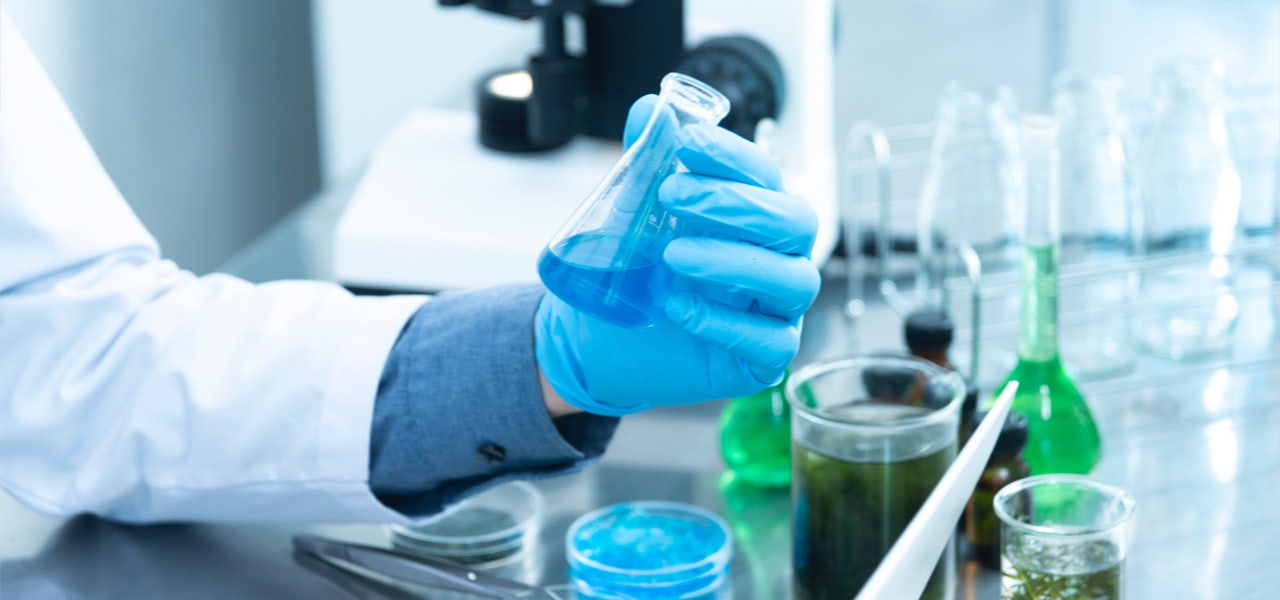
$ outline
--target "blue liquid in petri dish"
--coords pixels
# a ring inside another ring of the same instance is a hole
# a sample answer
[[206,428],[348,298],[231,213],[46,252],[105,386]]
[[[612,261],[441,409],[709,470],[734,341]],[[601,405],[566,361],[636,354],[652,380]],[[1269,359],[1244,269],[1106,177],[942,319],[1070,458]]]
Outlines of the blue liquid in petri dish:
[[634,598],[675,598],[705,600],[719,598],[725,590],[732,551],[732,540],[727,527],[721,519],[696,507],[666,502],[637,502],[616,505],[585,516],[572,526],[567,535],[568,557],[571,578],[583,597],[591,598],[594,594],[622,594]]
[[653,241],[641,241],[632,245],[619,235],[589,232],[570,237],[555,246],[544,250],[539,260],[538,271],[543,282],[551,292],[570,305],[608,323],[628,328],[648,327],[663,315],[663,304],[670,290],[672,275],[662,259],[662,246]]

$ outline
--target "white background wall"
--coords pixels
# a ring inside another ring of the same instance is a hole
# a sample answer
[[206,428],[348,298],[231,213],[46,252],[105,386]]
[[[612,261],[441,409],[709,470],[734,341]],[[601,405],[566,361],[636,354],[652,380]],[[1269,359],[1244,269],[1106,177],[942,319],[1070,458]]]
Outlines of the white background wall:
[[[950,79],[963,79],[979,85],[1010,84],[1026,109],[1044,110],[1049,78],[1061,68],[1072,66],[1121,74],[1139,96],[1147,92],[1151,69],[1161,61],[1180,56],[1220,56],[1227,60],[1233,82],[1280,81],[1280,2],[1273,0],[968,0],[953,2],[934,0],[836,0],[838,19],[836,100],[838,132],[862,118],[895,125],[931,119],[938,90]],[[467,107],[472,81],[488,69],[522,63],[535,46],[537,28],[466,7],[443,9],[425,0],[315,0],[322,129],[326,173],[339,172],[357,162],[402,115],[419,105]],[[744,11],[774,0],[742,0]],[[688,0],[691,19],[697,16],[699,0]]]
[[[466,8],[443,9],[431,0],[2,0],[57,82],[116,182],[173,259],[197,271],[209,270],[318,187],[321,178],[350,173],[404,114],[418,106],[467,107],[475,78],[489,69],[523,63],[536,44],[537,27]],[[1121,74],[1135,93],[1146,94],[1153,65],[1174,56],[1215,55],[1225,58],[1234,84],[1280,80],[1280,1],[1274,0],[894,0],[839,0],[836,96],[838,133],[860,118],[890,124],[929,120],[938,90],[950,79],[1011,84],[1029,109],[1044,108],[1048,78],[1060,68],[1071,65]],[[772,0],[742,0],[746,10]]]
[[538,26],[484,13],[470,6],[441,8],[436,0],[313,0],[323,162],[326,177],[345,173],[358,166],[372,148],[414,107],[465,108],[471,104],[471,86],[484,73],[498,68],[523,65],[538,42]]
[[200,272],[211,270],[320,186],[309,0],[3,0],[3,5],[40,57],[111,176],[145,224],[155,233],[165,254],[187,268]]

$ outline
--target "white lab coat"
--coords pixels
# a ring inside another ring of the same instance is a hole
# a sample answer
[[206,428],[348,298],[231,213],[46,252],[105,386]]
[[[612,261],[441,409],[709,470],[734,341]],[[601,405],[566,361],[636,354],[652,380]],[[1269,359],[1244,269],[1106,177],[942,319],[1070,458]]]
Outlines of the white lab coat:
[[334,285],[317,282],[281,282],[255,286],[226,275],[196,277],[160,257],[155,241],[137,220],[104,171],[56,91],[7,15],[0,13],[0,427],[0,487],[29,507],[55,514],[92,512],[127,521],[188,520],[247,521],[397,521],[405,518],[381,506],[367,486],[372,403],[385,358],[407,319],[423,301],[422,297],[356,298]]

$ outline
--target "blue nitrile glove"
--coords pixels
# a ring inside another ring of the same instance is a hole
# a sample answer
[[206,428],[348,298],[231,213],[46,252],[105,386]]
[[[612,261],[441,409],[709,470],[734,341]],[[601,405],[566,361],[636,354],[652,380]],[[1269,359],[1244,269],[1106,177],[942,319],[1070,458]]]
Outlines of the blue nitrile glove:
[[[780,171],[772,159],[758,146],[719,127],[694,125],[681,130],[678,157],[690,172],[673,174],[662,183],[658,197],[664,208],[699,234],[677,237],[668,244],[663,257],[680,282],[665,304],[666,318],[643,330],[613,326],[577,310],[548,292],[540,302],[535,321],[535,355],[544,376],[565,401],[587,412],[617,417],[661,405],[675,405],[747,395],[779,382],[799,348],[802,316],[817,296],[821,279],[809,255],[817,230],[817,216],[805,199],[782,192]],[[628,146],[642,129],[657,97],[647,95],[632,106],[624,139]]]

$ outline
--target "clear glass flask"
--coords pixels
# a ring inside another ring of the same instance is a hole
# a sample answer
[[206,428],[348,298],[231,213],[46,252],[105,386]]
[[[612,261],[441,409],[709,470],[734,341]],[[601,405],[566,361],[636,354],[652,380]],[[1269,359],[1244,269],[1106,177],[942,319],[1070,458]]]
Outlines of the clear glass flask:
[[1023,118],[1022,135],[1026,166],[1025,219],[1023,234],[1021,329],[1017,364],[997,392],[1010,382],[1019,382],[1012,408],[1028,417],[1028,439],[1024,457],[1033,474],[1052,473],[1088,473],[1102,456],[1100,435],[1090,411],[1078,389],[1065,370],[1058,351],[1058,263],[1059,249],[1057,128],[1052,118],[1040,114]]
[[1142,229],[1137,241],[1138,254],[1148,256],[1186,253],[1186,257],[1171,268],[1145,269],[1140,275],[1138,296],[1145,308],[1132,319],[1135,336],[1144,351],[1174,359],[1195,358],[1227,351],[1240,309],[1232,288],[1232,266],[1226,254],[1235,240],[1240,213],[1241,180],[1234,163],[1228,138],[1225,115],[1224,67],[1220,61],[1200,62],[1181,61],[1165,65],[1156,73],[1153,116],[1141,148],[1138,176],[1142,207]]
[[661,258],[667,243],[681,232],[682,223],[664,211],[657,199],[658,187],[677,167],[678,134],[683,127],[697,123],[717,124],[731,109],[728,99],[713,88],[689,76],[673,73],[662,78],[660,96],[644,129],[614,167],[549,242],[539,259],[538,272],[547,289],[569,305],[617,326],[633,328],[650,326],[663,316],[665,300],[671,289],[672,275]]
[[1136,207],[1133,169],[1124,137],[1127,129],[1120,107],[1123,84],[1118,77],[1090,76],[1078,71],[1063,71],[1053,79],[1054,116],[1059,125],[1061,261],[1063,269],[1079,268],[1100,273],[1086,276],[1060,290],[1059,304],[1074,317],[1061,336],[1063,357],[1083,379],[1120,375],[1131,370],[1136,360],[1125,317],[1125,306],[1131,299],[1131,270],[1124,265],[1133,257],[1132,212]]
[[1020,159],[1017,146],[1016,99],[1009,87],[999,87],[985,93],[969,88],[958,82],[951,82],[945,87],[937,109],[937,128],[921,193],[917,238],[919,261],[916,286],[919,304],[940,306],[940,286],[945,275],[946,241],[954,239],[967,241],[978,254],[984,275],[1016,269]]

